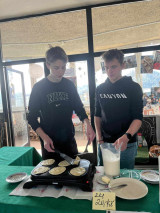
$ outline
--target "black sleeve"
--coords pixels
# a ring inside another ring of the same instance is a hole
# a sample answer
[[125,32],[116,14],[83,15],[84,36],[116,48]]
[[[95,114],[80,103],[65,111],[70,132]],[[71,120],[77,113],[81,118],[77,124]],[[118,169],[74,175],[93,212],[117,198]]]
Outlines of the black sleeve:
[[31,126],[34,131],[36,131],[37,128],[40,127],[40,123],[38,121],[38,117],[40,117],[40,103],[39,92],[35,84],[34,86],[31,93],[30,97],[28,110],[29,110],[28,118],[28,122]]
[[101,109],[99,100],[99,96],[98,87],[96,90],[95,106],[95,116],[97,117],[101,117]]
[[72,99],[73,109],[81,121],[82,121],[87,118],[88,118],[88,117],[84,108],[84,106],[80,98],[76,88],[75,87],[73,83],[72,84],[72,92],[73,96]]
[[135,119],[142,120],[143,116],[143,100],[142,98],[143,94],[142,89],[139,84],[136,83],[135,86],[132,91],[131,98],[131,109],[132,119],[135,120]]

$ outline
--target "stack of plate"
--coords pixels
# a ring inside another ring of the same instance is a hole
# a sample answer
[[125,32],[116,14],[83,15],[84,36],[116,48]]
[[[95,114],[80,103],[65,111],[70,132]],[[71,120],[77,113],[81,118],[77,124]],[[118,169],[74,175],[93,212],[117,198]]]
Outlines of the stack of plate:
[[159,182],[159,172],[154,170],[142,170],[140,174],[142,180],[144,180],[146,182],[153,184],[158,184]]

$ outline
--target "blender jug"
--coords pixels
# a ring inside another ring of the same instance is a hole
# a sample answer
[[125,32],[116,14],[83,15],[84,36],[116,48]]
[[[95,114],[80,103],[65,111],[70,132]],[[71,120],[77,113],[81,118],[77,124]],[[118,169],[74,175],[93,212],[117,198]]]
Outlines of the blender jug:
[[105,175],[114,177],[115,176],[119,176],[120,174],[120,149],[116,149],[114,145],[111,143],[104,143],[99,147],[101,147],[103,162],[104,167],[104,171]]

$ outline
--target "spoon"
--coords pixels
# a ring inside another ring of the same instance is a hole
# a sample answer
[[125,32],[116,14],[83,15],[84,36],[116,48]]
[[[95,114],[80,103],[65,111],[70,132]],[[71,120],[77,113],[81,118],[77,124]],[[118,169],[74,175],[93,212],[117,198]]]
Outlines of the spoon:
[[99,189],[102,190],[108,190],[112,189],[119,188],[127,186],[127,184],[121,184],[121,185],[110,187],[109,187],[105,189]]

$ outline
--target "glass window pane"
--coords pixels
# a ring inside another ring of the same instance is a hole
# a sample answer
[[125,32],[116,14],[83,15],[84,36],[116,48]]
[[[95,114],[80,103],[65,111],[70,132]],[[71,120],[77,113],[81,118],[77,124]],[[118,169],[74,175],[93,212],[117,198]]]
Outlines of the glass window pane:
[[104,67],[104,63],[101,57],[96,57],[95,59],[94,57],[95,67],[95,76],[96,86],[100,85],[101,83],[105,83],[104,82],[107,78],[107,74]]
[[33,63],[31,64],[14,65],[13,64],[12,68],[23,73],[24,79],[25,94],[26,102],[26,107],[28,108],[29,99],[31,92],[32,89],[34,84],[43,78],[44,78],[44,63]]
[[25,99],[23,87],[24,85],[22,73],[18,71],[11,69],[13,68],[9,68],[7,69],[8,77],[8,81],[9,95],[11,107],[11,113],[13,125],[14,135],[15,142],[15,146],[22,146],[27,145],[29,144],[28,135],[28,124],[26,120],[26,113],[25,109],[26,109],[25,103]]
[[0,148],[7,145],[7,140],[5,132],[4,115],[3,112],[2,98],[1,91],[1,84],[0,86]]
[[[39,81],[43,78],[44,78],[44,64],[42,63],[33,63],[31,64],[13,65],[12,67],[13,69],[21,72],[22,74],[23,72],[24,79],[25,97],[26,104],[26,108],[28,109],[28,105],[31,92],[32,89],[35,83]],[[17,136],[15,138],[16,144],[19,145],[22,141],[21,136],[18,136],[17,133],[22,125],[22,120],[20,119],[21,113],[19,112],[12,111],[12,115],[14,124],[14,132]],[[39,138],[36,133],[32,130],[30,126],[29,127],[30,145],[30,146],[35,147],[41,154],[41,147],[40,143]],[[17,77],[15,80],[18,81]],[[13,104],[12,102],[12,106],[13,108]]]
[[[85,109],[89,119],[90,121],[90,106],[89,97],[88,78],[88,74],[87,61],[79,61],[77,62],[72,62],[67,64],[67,69],[64,76],[74,82],[75,86],[76,86],[77,90]],[[75,128],[75,136],[78,147],[78,151],[81,152],[83,152],[87,143],[87,139],[85,131],[85,127],[83,123],[79,120],[78,116],[73,112],[72,120]],[[88,150],[89,152],[93,152],[93,148],[91,144],[89,147],[88,145]]]
[[2,39],[3,57],[5,61],[10,60],[16,60],[32,58],[41,58],[45,57],[45,53],[49,46],[49,45],[56,46],[61,46],[66,51],[67,55],[84,53],[88,53],[87,31],[86,22],[86,10],[78,10],[80,11],[62,13],[40,17],[21,20],[14,21],[10,22],[0,23],[1,32],[2,34]]
[[2,101],[1,88],[1,84],[0,87],[0,113],[3,113],[3,108]]
[[[126,54],[124,55],[125,67],[122,71],[122,76],[131,76],[133,81],[139,83],[142,88],[144,96],[143,95],[144,103],[144,109],[143,111],[144,115],[159,115],[160,113],[160,51],[150,51],[148,52],[143,52],[130,54]],[[105,72],[103,61],[101,57],[97,57],[96,59],[95,57],[95,72],[96,86],[97,86],[105,81],[107,77],[106,70]]]
[[94,50],[95,52],[99,51],[103,51],[108,49],[117,48],[122,49],[126,48],[135,47],[145,46],[159,44],[160,42],[160,24],[159,20],[160,6],[160,0],[153,0],[151,1],[147,1],[114,5],[105,7],[95,8],[92,9],[93,24],[94,46]]

